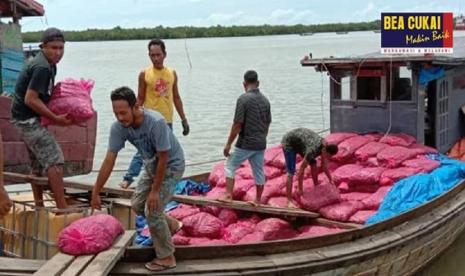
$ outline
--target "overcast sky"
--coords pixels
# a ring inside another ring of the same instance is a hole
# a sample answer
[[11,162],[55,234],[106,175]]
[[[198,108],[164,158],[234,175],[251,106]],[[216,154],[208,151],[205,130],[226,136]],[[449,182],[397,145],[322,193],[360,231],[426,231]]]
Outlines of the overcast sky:
[[159,25],[168,26],[183,26],[240,25],[283,24],[287,25],[369,21],[380,19],[380,12],[394,12],[423,11],[465,13],[465,1],[451,0],[432,1],[428,0],[400,0],[378,1],[340,0],[195,0],[35,0],[44,5],[46,13],[44,17],[23,18],[22,23],[24,31],[36,31],[52,26],[67,30],[84,30],[90,28],[112,28],[118,25],[125,28],[154,27]]

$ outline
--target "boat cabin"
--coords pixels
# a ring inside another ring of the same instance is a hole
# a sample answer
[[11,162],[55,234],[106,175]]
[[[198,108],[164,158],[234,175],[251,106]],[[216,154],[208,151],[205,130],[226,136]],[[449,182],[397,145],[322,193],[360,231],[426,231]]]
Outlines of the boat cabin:
[[416,137],[417,141],[437,149],[441,152],[448,152],[452,145],[465,135],[465,63],[465,38],[454,38],[454,54],[398,55],[388,55],[377,53],[347,58],[331,58],[312,59],[306,58],[301,61],[302,66],[312,66],[319,72],[327,72],[330,82],[330,132],[350,132],[367,133],[371,132],[392,133],[406,133]]

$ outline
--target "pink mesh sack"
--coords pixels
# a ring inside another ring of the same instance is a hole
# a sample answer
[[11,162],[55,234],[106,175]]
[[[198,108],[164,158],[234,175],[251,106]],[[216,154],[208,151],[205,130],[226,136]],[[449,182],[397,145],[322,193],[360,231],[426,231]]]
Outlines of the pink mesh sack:
[[214,216],[208,213],[201,212],[194,215],[184,218],[182,221],[184,225],[183,228],[187,234],[188,234],[192,237],[206,238],[213,239],[220,238],[222,233],[223,228],[223,224],[221,220]]
[[[94,115],[94,110],[92,106],[92,100],[90,95],[91,91],[94,86],[94,81],[81,79],[77,80],[71,78],[67,78],[55,86],[50,100],[47,105],[50,110],[56,114],[60,115],[64,114],[68,114],[68,118],[72,119],[76,123],[82,123],[91,119]],[[41,120],[42,125],[46,125],[53,124],[53,121],[49,120],[48,118],[42,117]]]
[[118,220],[112,216],[104,214],[97,215],[86,217],[78,220],[72,223],[61,231],[59,234],[57,243],[61,252],[76,256],[81,255],[96,254],[109,248],[116,238],[116,237],[124,232],[124,228]]

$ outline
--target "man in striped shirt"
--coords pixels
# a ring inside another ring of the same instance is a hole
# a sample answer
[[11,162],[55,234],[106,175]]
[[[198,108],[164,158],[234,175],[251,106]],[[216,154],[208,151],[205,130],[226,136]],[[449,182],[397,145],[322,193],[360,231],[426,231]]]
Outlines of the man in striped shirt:
[[[255,71],[250,70],[245,73],[243,85],[246,92],[238,98],[236,105],[235,114],[229,137],[223,151],[225,157],[228,157],[225,168],[226,182],[226,194],[222,200],[231,202],[234,185],[234,177],[236,169],[246,160],[250,161],[256,185],[256,197],[252,204],[256,205],[260,204],[261,197],[264,187],[265,182],[264,167],[264,152],[266,148],[266,139],[271,121],[271,115],[270,104],[267,98],[260,92],[259,87],[258,75]],[[231,145],[238,135],[239,137],[234,148],[234,152],[230,155]]]

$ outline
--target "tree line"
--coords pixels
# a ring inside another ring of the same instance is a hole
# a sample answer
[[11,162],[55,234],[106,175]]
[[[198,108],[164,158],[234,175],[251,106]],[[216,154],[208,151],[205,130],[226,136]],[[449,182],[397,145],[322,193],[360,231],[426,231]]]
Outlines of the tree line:
[[[118,26],[111,29],[89,29],[81,31],[64,31],[65,35],[67,41],[93,41],[116,40],[143,40],[155,38],[169,39],[190,38],[221,37],[253,36],[272,35],[297,34],[327,32],[346,32],[355,31],[380,30],[380,20],[375,21],[355,23],[334,23],[311,25],[304,25],[300,24],[294,25],[271,25],[249,26],[222,26],[220,25],[208,27],[195,27],[191,26],[169,27],[159,26],[152,28],[122,28]],[[42,32],[41,30],[36,32],[27,32],[23,33],[23,42],[39,42]]]

